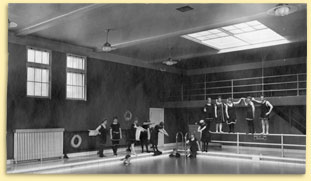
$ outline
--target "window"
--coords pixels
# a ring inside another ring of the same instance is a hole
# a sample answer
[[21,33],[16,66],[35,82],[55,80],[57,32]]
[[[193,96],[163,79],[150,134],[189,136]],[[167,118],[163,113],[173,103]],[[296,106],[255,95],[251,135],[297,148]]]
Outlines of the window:
[[48,98],[50,97],[50,65],[50,52],[46,50],[44,50],[33,48],[27,48],[27,96],[33,97],[37,97]]
[[84,57],[68,54],[67,57],[67,74],[66,93],[66,98],[68,99],[81,100],[86,100],[86,58]]
[[219,50],[218,54],[220,53],[243,50],[263,47],[282,44],[290,42],[282,36],[272,30],[255,19],[254,21],[247,22],[228,26],[223,27],[215,29],[203,31],[195,33],[184,35],[182,37],[213,48]]

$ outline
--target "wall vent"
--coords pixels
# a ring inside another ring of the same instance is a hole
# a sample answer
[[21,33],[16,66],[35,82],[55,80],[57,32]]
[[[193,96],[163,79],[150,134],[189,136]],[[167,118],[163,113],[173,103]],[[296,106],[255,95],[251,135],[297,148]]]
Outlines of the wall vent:
[[193,8],[189,6],[182,6],[184,7],[180,7],[175,10],[177,10],[181,12],[185,12],[193,10]]

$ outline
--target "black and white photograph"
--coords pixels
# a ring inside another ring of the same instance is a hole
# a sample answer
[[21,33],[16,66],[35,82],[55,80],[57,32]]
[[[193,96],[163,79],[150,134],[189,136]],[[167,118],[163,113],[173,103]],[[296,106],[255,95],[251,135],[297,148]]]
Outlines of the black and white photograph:
[[186,4],[168,3],[129,3],[125,4],[105,3],[92,4],[86,3],[11,3],[7,4],[8,22],[8,57],[6,131],[6,174],[305,174],[306,154],[307,30],[307,4],[297,3],[233,3],[190,3]]

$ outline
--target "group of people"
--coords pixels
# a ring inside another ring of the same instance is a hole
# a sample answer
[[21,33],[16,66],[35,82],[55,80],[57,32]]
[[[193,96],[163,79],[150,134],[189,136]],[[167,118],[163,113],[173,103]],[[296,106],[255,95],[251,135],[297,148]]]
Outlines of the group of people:
[[[243,100],[246,111],[246,119],[248,127],[248,133],[254,133],[255,131],[254,127],[255,111],[255,103],[260,104],[260,118],[262,126],[262,134],[269,134],[269,117],[273,108],[272,104],[262,96],[261,96],[259,101],[252,97],[241,98],[234,102],[232,98],[228,98],[224,103],[221,97],[217,98],[213,105],[211,98],[208,98],[206,104],[203,109],[204,115],[204,119],[200,120],[198,130],[201,136],[202,149],[203,153],[208,151],[208,144],[211,138],[210,131],[210,126],[213,120],[216,124],[216,133],[223,133],[223,124],[227,124],[229,129],[229,133],[235,133],[235,124],[237,123],[236,108]],[[138,120],[136,117],[127,131],[127,143],[126,156],[124,159],[124,164],[128,164],[132,153],[136,155],[135,148],[134,149],[135,143],[140,142],[141,148],[141,152],[149,152],[149,144],[151,144],[155,156],[163,153],[158,150],[158,136],[160,132],[168,137],[168,134],[164,128],[164,123],[161,122],[153,127],[149,127],[153,124],[149,120],[142,123],[142,125],[138,125]],[[113,154],[117,156],[118,146],[122,137],[122,130],[117,117],[114,117],[109,129],[107,125],[108,120],[104,119],[100,125],[95,129],[98,133],[100,141],[100,147],[98,153],[100,157],[104,157],[104,148],[107,141],[108,131],[112,145]],[[197,151],[201,148],[194,134],[190,134],[189,138],[186,142],[189,146],[189,151],[188,156],[195,159]],[[171,157],[176,157],[177,150],[171,154]]]
[[[254,133],[255,131],[254,127],[255,113],[256,108],[254,103],[260,104],[260,118],[262,125],[262,134],[269,134],[269,117],[272,111],[273,107],[271,103],[262,96],[261,96],[259,101],[252,97],[242,98],[241,97],[238,101],[234,102],[232,98],[228,98],[226,102],[223,102],[221,97],[218,97],[213,105],[211,98],[208,98],[207,102],[203,109],[204,115],[204,120],[205,124],[210,124],[211,121],[215,120],[216,126],[216,132],[223,133],[223,124],[227,123],[229,129],[229,133],[235,133],[235,125],[237,121],[236,110],[237,105],[243,101],[246,108],[246,119],[248,126],[248,133]],[[202,132],[204,130],[199,130],[199,132]]]
[[[131,154],[126,154],[126,158],[124,159],[124,163],[128,163],[130,156],[132,153],[136,155],[135,148],[134,149],[135,143],[139,142],[141,146],[142,153],[146,151],[149,153],[149,144],[151,144],[153,149],[154,155],[158,155],[162,153],[158,148],[158,138],[159,132],[167,136],[169,135],[164,128],[164,124],[165,123],[161,122],[153,127],[149,127],[153,124],[149,120],[142,123],[142,125],[138,125],[138,120],[136,117],[133,122],[127,130],[126,135],[126,139],[127,147],[126,152]],[[99,139],[100,146],[98,151],[99,157],[104,157],[104,148],[107,142],[107,137],[109,132],[113,153],[116,157],[117,155],[118,147],[122,138],[122,130],[117,117],[114,117],[111,124],[109,128],[107,127],[108,120],[104,119],[100,125],[96,129]]]
[[[202,152],[208,152],[208,144],[211,139],[210,124],[215,120],[217,133],[223,133],[223,124],[227,123],[229,129],[229,133],[234,133],[235,131],[234,127],[237,122],[236,109],[237,105],[243,101],[246,108],[246,120],[248,124],[248,133],[254,133],[255,131],[254,127],[255,111],[255,103],[259,104],[260,112],[260,118],[262,126],[262,134],[269,134],[269,117],[273,108],[272,104],[262,96],[261,96],[259,101],[252,97],[241,98],[234,102],[232,98],[228,98],[226,102],[222,101],[221,97],[218,97],[213,105],[211,98],[208,98],[206,104],[203,109],[204,115],[204,119],[201,119],[198,124],[199,126],[197,131],[200,133],[201,140],[201,146],[193,133],[190,134],[190,138],[188,138],[186,142],[189,148],[185,156],[192,158],[196,158],[197,152],[201,149]],[[181,156],[176,149],[168,156],[177,158]]]

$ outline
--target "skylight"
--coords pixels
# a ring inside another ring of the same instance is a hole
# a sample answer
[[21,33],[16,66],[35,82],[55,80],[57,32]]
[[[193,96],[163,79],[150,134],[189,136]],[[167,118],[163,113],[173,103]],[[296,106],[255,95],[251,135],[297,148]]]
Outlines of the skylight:
[[184,35],[182,37],[213,48],[219,50],[218,54],[220,53],[257,48],[271,46],[290,42],[282,36],[272,30],[255,19],[254,21],[227,26],[215,29],[208,30],[190,34]]

